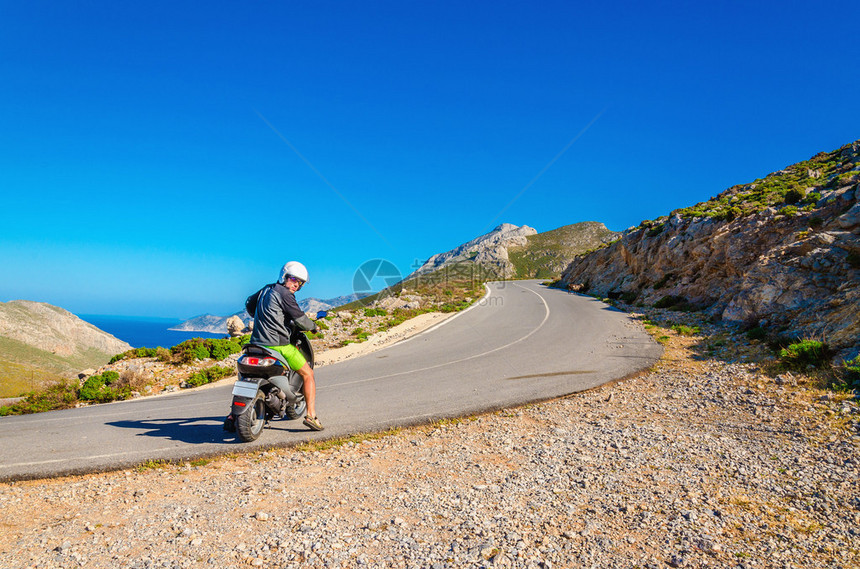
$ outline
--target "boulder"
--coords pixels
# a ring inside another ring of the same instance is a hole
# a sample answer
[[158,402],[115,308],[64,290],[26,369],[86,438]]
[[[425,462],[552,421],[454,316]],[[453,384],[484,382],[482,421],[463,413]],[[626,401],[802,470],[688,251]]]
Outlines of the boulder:
[[226,324],[228,334],[232,337],[236,337],[240,336],[244,333],[245,329],[245,324],[237,315],[233,315],[227,319]]
[[860,203],[856,203],[849,211],[839,217],[837,221],[842,229],[851,229],[860,226]]

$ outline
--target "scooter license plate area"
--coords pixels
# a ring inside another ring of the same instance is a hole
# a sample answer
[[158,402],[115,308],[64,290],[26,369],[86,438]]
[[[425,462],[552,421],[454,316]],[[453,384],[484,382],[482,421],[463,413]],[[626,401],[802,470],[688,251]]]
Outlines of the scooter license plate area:
[[244,397],[253,399],[256,395],[258,388],[258,384],[255,382],[239,380],[235,382],[232,394],[236,396]]

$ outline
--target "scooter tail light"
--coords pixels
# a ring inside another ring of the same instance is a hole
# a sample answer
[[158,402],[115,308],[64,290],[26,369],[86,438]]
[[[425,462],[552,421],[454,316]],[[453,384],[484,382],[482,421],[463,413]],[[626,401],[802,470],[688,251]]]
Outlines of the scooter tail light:
[[236,401],[235,403],[234,401],[234,405],[241,407],[243,407],[247,405],[243,402]]
[[242,359],[242,363],[247,365],[256,366],[270,366],[276,364],[276,359],[269,357],[262,358],[251,356],[247,356]]

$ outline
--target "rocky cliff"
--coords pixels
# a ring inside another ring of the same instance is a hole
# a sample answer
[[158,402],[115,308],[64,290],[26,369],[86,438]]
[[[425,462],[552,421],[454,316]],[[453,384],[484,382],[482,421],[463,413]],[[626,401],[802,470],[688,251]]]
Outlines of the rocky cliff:
[[850,355],[860,348],[860,211],[858,183],[860,179],[860,140],[750,183],[730,188],[711,200],[627,230],[618,241],[602,249],[576,258],[563,272],[561,283],[569,288],[608,297],[620,297],[628,301],[701,308],[715,317],[778,329],[785,335],[823,339]]

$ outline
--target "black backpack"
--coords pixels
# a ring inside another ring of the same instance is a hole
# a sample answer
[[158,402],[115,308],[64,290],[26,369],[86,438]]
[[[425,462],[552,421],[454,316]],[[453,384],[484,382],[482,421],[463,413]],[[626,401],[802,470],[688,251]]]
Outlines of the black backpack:
[[270,284],[265,286],[256,292],[249,296],[246,300],[245,304],[245,308],[248,313],[251,317],[255,317],[256,310],[258,303],[259,298],[263,291],[270,287],[274,286],[274,284]]

